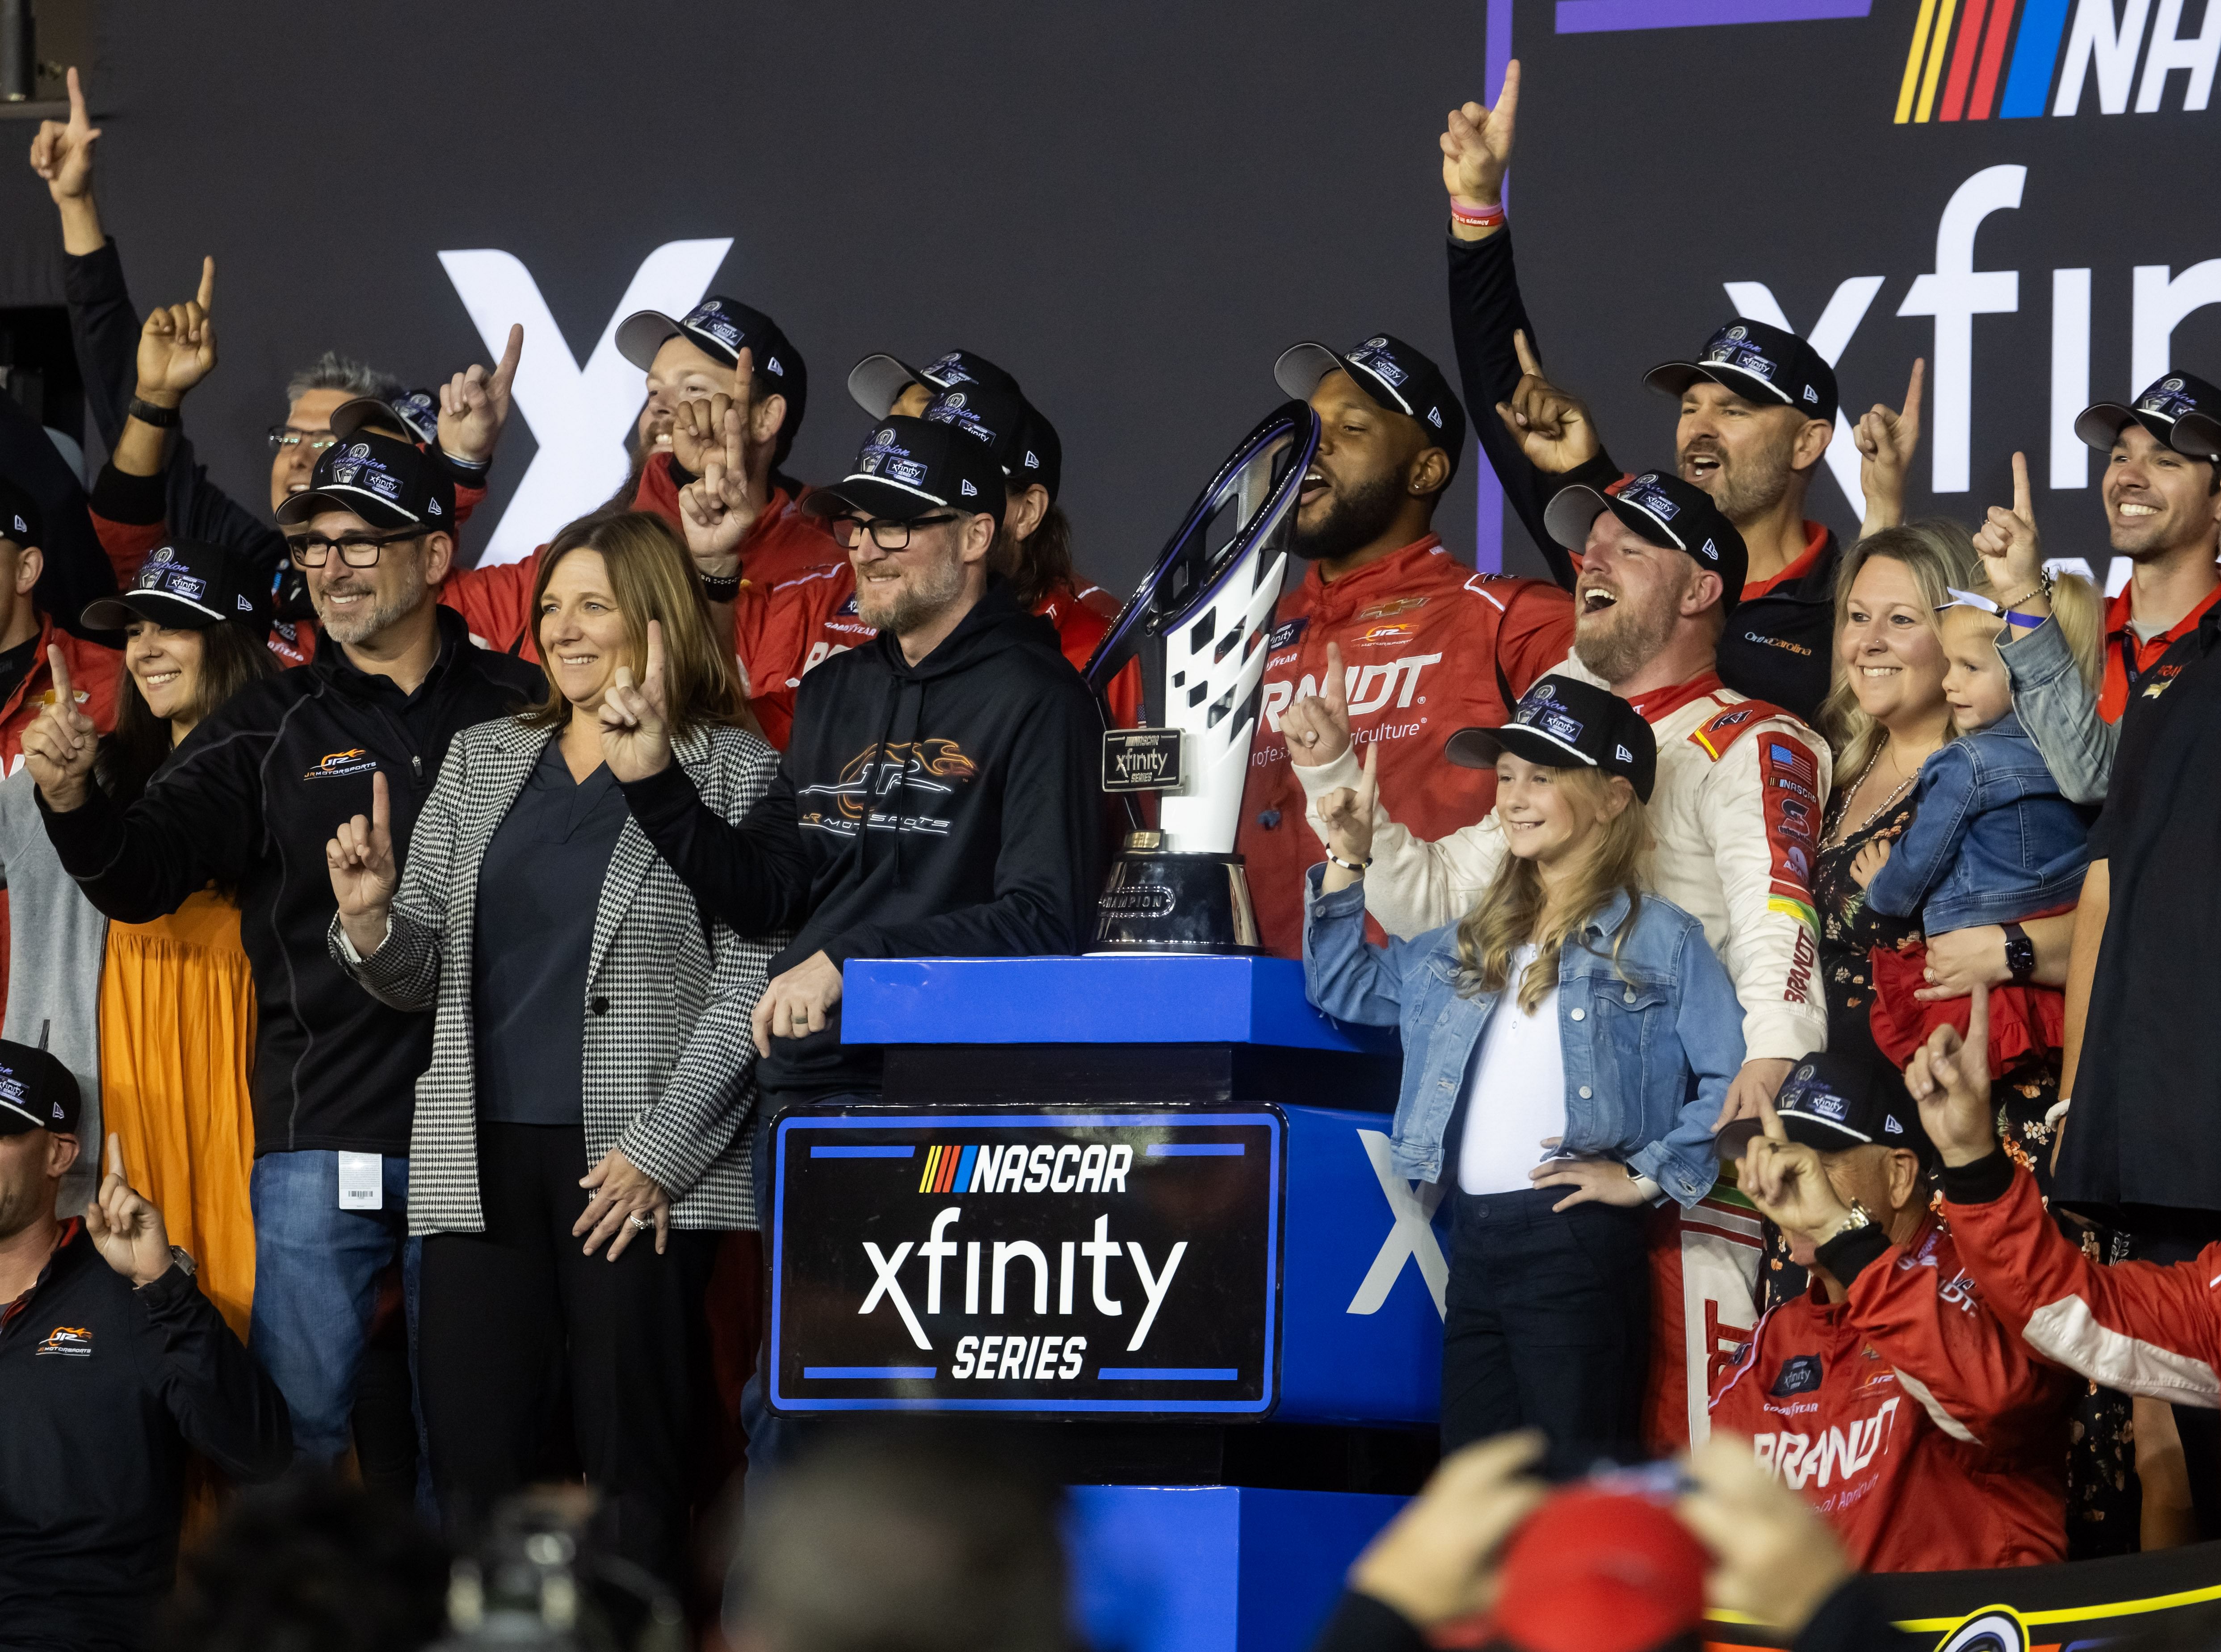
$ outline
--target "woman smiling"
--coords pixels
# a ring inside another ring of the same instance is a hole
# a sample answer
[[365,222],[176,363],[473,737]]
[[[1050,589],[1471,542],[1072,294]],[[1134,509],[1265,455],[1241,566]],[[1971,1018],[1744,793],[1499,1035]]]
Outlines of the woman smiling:
[[432,1474],[444,1513],[462,1530],[538,1475],[547,1430],[567,1387],[577,1449],[613,1552],[674,1580],[688,1526],[704,1291],[720,1230],[754,1227],[746,1123],[755,1098],[750,1017],[775,947],[710,923],[632,818],[604,759],[597,712],[611,684],[660,668],[676,754],[708,803],[736,823],[771,784],[778,754],[749,729],[732,659],[712,641],[705,601],[685,548],[660,517],[638,513],[586,518],[563,530],[541,556],[533,604],[548,693],[538,707],[460,735],[417,821],[407,868],[396,870],[379,776],[372,816],[341,823],[327,852],[336,904],[332,953],[368,991],[396,1008],[435,1010],[434,1055],[416,1086],[409,1204],[411,1234],[423,1237],[418,1339],[420,1392]]

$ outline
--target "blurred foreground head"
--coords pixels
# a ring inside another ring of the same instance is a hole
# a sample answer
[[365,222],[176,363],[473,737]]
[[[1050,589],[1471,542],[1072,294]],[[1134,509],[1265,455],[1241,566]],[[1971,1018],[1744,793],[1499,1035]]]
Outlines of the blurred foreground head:
[[1054,1492],[984,1450],[870,1431],[835,1439],[781,1474],[751,1511],[728,1582],[724,1611],[727,1636],[741,1652],[1069,1652],[1075,1643],[1067,1626],[1067,1572]]

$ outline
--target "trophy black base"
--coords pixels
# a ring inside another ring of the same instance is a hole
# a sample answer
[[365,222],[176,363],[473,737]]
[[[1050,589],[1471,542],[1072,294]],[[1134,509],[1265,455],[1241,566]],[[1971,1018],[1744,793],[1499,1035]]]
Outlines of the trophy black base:
[[1242,856],[1237,854],[1170,853],[1133,841],[1154,838],[1155,833],[1136,833],[1115,860],[1098,904],[1098,922],[1091,952],[1098,954],[1254,954],[1262,951]]

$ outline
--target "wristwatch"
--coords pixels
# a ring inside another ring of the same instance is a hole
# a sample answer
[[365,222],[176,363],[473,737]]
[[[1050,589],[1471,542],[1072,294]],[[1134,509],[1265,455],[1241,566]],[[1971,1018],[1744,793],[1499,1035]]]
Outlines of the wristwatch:
[[2005,938],[2005,957],[2011,978],[2014,983],[2024,985],[2032,979],[2036,967],[2036,957],[2033,942],[2021,924],[2009,922],[2002,926]]
[[[172,1267],[182,1271],[189,1280],[197,1274],[197,1265],[191,1255],[182,1247],[173,1243],[168,1248]],[[158,1276],[156,1280],[149,1280],[147,1284],[135,1286],[134,1290],[143,1290],[163,1277],[166,1277],[166,1270],[165,1274]]]

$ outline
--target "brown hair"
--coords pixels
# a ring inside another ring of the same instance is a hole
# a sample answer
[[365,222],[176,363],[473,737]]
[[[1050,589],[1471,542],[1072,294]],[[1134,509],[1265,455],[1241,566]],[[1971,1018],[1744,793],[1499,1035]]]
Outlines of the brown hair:
[[[674,529],[660,516],[642,511],[590,515],[566,526],[541,554],[529,610],[536,647],[542,603],[554,569],[570,552],[589,548],[603,557],[614,598],[624,623],[635,680],[645,673],[648,623],[659,621],[662,628],[666,715],[674,739],[705,726],[736,726],[760,732],[743,696],[729,646],[713,635],[707,602],[691,558]],[[547,698],[520,718],[527,726],[561,729],[573,710],[558,686],[541,648],[548,686]]]
[[[1548,930],[1539,930],[1546,898],[1539,869],[1534,860],[1507,854],[1489,888],[1459,925],[1460,992],[1467,996],[1505,990],[1513,953],[1529,942],[1536,946],[1537,954],[1521,979],[1517,995],[1520,1008],[1530,1015],[1558,982],[1561,951],[1617,892],[1627,893],[1630,912],[1615,936],[1611,954],[1615,969],[1642,898],[1639,885],[1651,842],[1644,803],[1631,795],[1619,814],[1596,824],[1576,882],[1565,902],[1553,913]],[[1613,780],[1596,769],[1571,767],[1555,770],[1558,784],[1600,816]]]
[[1940,635],[1937,611],[1950,601],[1949,588],[1975,589],[1982,579],[1981,564],[1968,530],[1956,522],[1935,517],[1880,530],[1859,541],[1842,560],[1836,590],[1830,648],[1831,688],[1819,715],[1835,752],[1835,768],[1838,773],[1859,773],[1879,749],[1887,732],[1859,706],[1850,677],[1841,660],[1839,641],[1846,624],[1851,590],[1864,564],[1878,556],[1897,560],[1906,567],[1920,591],[1927,625]]
[[1012,598],[1023,610],[1030,612],[1054,590],[1076,585],[1071,548],[1072,531],[1069,520],[1060,505],[1052,502],[1033,533],[1023,540],[1016,539],[998,524],[997,537],[990,554],[990,570],[1010,581]]
[[[147,780],[172,750],[172,723],[153,713],[130,672],[120,671],[115,729],[99,742],[95,770],[97,782],[118,807],[126,807],[141,795]],[[227,620],[197,629],[202,648],[190,717],[196,723],[206,718],[250,683],[278,674],[281,667],[263,638],[245,622]]]

